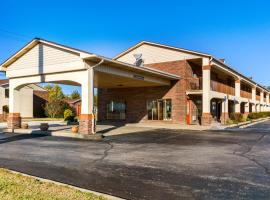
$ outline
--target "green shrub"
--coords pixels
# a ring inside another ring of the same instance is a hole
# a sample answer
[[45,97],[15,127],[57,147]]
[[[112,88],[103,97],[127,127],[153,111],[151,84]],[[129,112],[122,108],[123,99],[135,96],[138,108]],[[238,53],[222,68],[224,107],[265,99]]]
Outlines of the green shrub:
[[230,119],[227,119],[226,124],[230,125],[235,123],[234,122],[234,121]]
[[64,102],[66,101],[55,99],[57,100],[49,100],[46,104],[44,108],[45,112],[45,114],[47,117],[54,118],[62,118],[64,117],[63,114],[66,109],[71,109],[71,108],[68,103]]
[[73,111],[70,109],[66,109],[64,112],[64,120],[67,121],[74,121],[75,116],[74,115]]
[[257,113],[249,113],[248,118],[252,120],[253,119],[257,119],[261,118],[270,117],[270,112],[259,112]]
[[232,113],[231,112],[230,117],[231,120],[236,122],[237,123],[241,122],[245,122],[246,120],[243,114],[241,113]]

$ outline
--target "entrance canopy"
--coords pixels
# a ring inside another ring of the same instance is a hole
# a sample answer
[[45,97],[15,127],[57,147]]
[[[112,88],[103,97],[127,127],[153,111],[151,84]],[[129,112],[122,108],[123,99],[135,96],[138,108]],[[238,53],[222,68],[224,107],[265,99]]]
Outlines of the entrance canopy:
[[[95,73],[94,80],[95,87],[107,88],[128,87],[140,87],[151,86],[170,85],[170,80],[178,80],[180,77],[176,75],[146,67],[140,67],[117,61],[87,52],[69,47],[38,38],[33,40],[20,50],[4,62],[1,66],[1,71],[5,71],[8,77],[11,78],[57,73],[61,73],[82,70],[86,70],[90,67],[93,67]],[[68,80],[57,81],[65,84],[80,85],[78,83]]]
[[80,85],[82,89],[82,102],[80,124],[80,129],[82,133],[94,133],[93,122],[93,103],[94,87],[101,88],[141,87],[170,85],[172,81],[180,79],[179,76],[150,68],[144,66],[140,67],[114,60],[73,48],[69,47],[45,40],[36,38],[29,43],[1,64],[1,70],[6,72],[6,76],[9,78],[10,92],[9,104],[10,110],[10,114],[8,126],[12,128],[20,126],[20,120],[19,105],[20,97],[17,91],[26,85],[34,83],[42,83],[47,82],[68,84],[75,85]]

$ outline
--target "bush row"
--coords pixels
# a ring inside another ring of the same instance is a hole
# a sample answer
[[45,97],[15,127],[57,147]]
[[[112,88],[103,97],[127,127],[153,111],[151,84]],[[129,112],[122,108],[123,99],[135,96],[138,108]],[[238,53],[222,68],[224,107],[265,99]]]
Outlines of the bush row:
[[231,113],[229,117],[231,119],[228,119],[227,124],[231,124],[244,122],[250,120],[258,119],[261,118],[270,117],[270,112],[259,112],[257,113],[249,113],[248,116],[244,115],[241,113]]
[[256,113],[250,113],[248,116],[249,119],[257,119],[261,118],[270,117],[270,112],[260,112]]

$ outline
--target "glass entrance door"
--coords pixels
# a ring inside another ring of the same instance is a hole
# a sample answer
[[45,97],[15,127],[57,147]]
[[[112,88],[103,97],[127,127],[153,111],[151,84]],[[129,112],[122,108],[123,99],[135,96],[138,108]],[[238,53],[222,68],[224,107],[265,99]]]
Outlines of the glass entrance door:
[[158,99],[160,100],[149,101],[147,102],[147,106],[148,120],[171,120],[171,114],[172,106],[171,99]]

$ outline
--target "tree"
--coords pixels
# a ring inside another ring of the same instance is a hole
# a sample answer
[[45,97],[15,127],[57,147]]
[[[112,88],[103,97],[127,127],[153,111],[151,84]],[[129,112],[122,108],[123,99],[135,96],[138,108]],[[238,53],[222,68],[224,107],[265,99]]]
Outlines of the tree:
[[59,100],[49,100],[46,104],[44,110],[45,108],[45,113],[47,117],[54,118],[55,118],[61,114],[61,109],[62,111],[61,107],[62,107],[61,105],[61,101]]
[[270,90],[270,86],[268,86],[267,89]]
[[54,85],[49,84],[44,87],[49,93],[49,100],[59,100],[64,98],[65,97],[61,87],[57,84],[52,84]]
[[81,97],[80,93],[77,91],[79,90],[75,90],[71,92],[73,93],[70,94],[70,98],[73,100],[80,99]]
[[52,85],[50,84],[49,84],[44,87],[49,92],[49,96],[48,101],[44,107],[46,116],[50,117],[51,118],[62,118],[64,113],[64,110],[68,108],[70,108],[69,104],[67,103],[63,100],[64,98],[65,97],[61,87],[57,84]]

